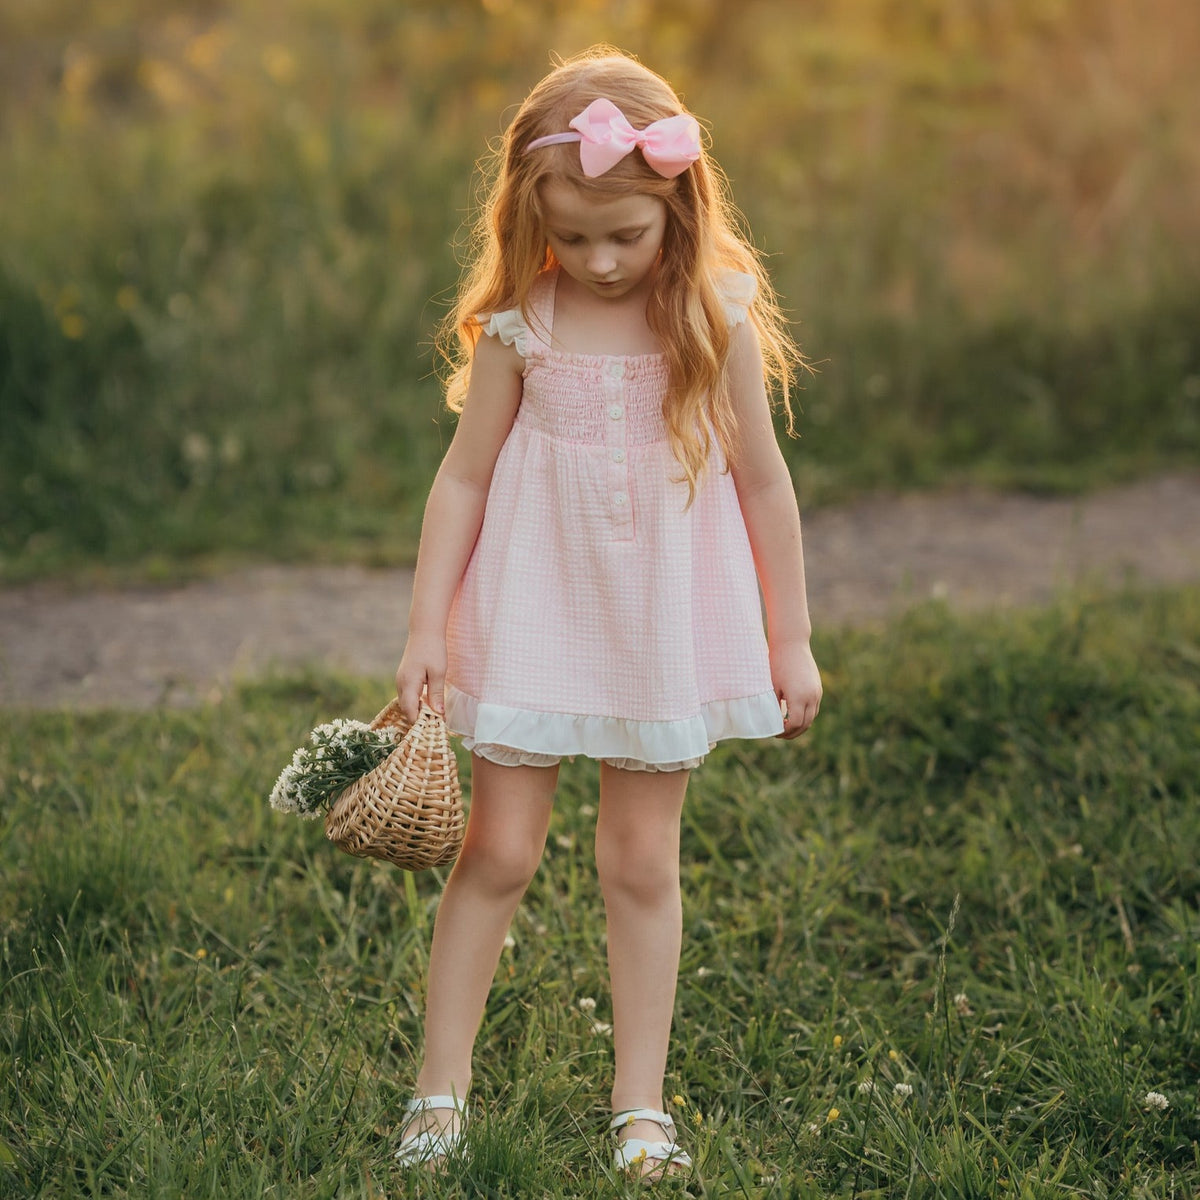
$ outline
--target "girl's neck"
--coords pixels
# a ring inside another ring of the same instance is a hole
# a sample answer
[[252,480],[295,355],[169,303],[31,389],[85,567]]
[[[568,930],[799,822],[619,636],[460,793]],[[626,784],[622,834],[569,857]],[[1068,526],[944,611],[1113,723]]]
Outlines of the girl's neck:
[[646,307],[652,284],[650,276],[626,296],[609,300],[593,294],[560,269],[558,273],[553,312],[553,342],[555,347],[568,353],[621,356],[641,356],[661,353],[662,347],[646,320]]

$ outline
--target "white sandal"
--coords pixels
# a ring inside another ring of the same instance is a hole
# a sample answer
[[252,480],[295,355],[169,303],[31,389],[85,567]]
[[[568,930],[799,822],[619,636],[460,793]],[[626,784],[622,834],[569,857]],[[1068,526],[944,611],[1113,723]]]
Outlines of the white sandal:
[[394,1154],[394,1159],[402,1166],[424,1165],[449,1156],[460,1143],[466,1131],[467,1113],[465,1101],[450,1095],[414,1097],[405,1104],[406,1118],[401,1129],[401,1135],[420,1114],[436,1110],[451,1110],[457,1114],[457,1126],[451,1130],[430,1129],[421,1131],[411,1138],[402,1142]]
[[[666,1174],[673,1165],[688,1170],[693,1166],[691,1157],[677,1144],[675,1123],[668,1113],[649,1108],[639,1108],[617,1112],[610,1121],[609,1130],[617,1136],[613,1159],[614,1167],[622,1171],[639,1168],[648,1160],[658,1162],[661,1173]],[[619,1131],[639,1120],[648,1120],[660,1126],[667,1139],[659,1141],[651,1141],[639,1138],[619,1139]]]

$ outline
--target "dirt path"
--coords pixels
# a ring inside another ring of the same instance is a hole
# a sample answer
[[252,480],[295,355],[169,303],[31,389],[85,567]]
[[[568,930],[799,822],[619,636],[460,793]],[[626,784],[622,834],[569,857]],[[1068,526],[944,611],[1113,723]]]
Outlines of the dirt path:
[[[230,682],[272,670],[315,665],[377,675],[386,688],[402,649],[412,572],[355,568],[266,566],[176,587],[78,592],[50,582],[0,590],[0,704],[12,706],[144,706],[191,703],[220,695]],[[961,609],[1044,603],[1060,588],[1078,584],[1169,584],[1200,580],[1200,473],[1142,482],[1075,500],[963,492],[876,499],[813,513],[804,522],[813,621],[825,627],[878,620],[912,603],[939,596]]]

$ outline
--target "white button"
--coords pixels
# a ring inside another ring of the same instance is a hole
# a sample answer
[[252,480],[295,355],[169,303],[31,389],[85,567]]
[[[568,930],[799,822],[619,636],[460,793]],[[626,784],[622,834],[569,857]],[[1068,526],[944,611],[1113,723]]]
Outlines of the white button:
[[625,367],[623,363],[619,362],[613,362],[608,365],[606,369],[609,377],[613,379],[620,379],[624,377],[625,373]]
[[621,506],[626,505],[628,497],[624,492],[617,492],[613,498],[616,505]]
[[610,418],[615,421],[619,421],[623,418],[624,412],[623,406],[619,404],[614,404],[610,406],[609,411]]
[[624,449],[620,448],[617,448],[612,451],[612,460],[616,463],[624,463],[626,456]]

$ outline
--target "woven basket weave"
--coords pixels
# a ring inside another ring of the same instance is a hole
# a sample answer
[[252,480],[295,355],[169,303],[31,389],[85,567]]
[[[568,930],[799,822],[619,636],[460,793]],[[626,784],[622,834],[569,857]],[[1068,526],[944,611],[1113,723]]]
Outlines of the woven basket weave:
[[337,847],[355,856],[381,858],[409,871],[452,863],[461,847],[464,830],[462,796],[456,763],[443,718],[423,704],[416,722],[410,725],[401,711],[398,700],[393,700],[371,722],[372,728],[396,727],[401,731],[394,751],[377,767],[362,777],[338,797],[325,820],[326,835]]

